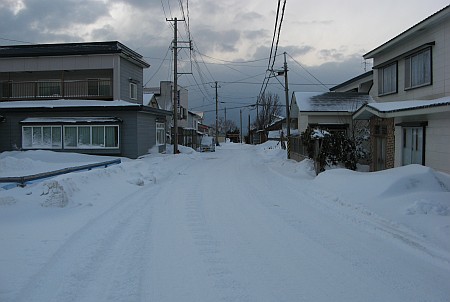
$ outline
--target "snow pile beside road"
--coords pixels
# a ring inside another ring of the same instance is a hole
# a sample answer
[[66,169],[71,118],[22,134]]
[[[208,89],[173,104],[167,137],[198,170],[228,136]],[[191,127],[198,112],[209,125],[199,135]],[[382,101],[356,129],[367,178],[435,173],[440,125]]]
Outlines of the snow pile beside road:
[[328,170],[318,175],[313,182],[318,187],[325,189],[338,197],[339,204],[356,208],[369,214],[381,217],[391,223],[399,224],[413,230],[422,236],[431,239],[435,245],[450,250],[450,178],[448,174],[438,172],[430,168],[419,165],[410,165],[378,172],[364,173],[341,169]]

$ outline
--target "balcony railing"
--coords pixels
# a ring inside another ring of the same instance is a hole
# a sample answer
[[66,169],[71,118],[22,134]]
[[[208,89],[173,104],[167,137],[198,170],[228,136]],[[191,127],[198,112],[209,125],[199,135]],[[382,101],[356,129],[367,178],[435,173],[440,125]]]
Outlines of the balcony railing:
[[85,80],[80,81],[76,80],[72,81],[30,81],[24,82],[6,81],[0,82],[0,100],[4,101],[11,100],[49,99],[78,99],[82,98],[91,99],[112,99],[112,85],[111,80],[97,79]]

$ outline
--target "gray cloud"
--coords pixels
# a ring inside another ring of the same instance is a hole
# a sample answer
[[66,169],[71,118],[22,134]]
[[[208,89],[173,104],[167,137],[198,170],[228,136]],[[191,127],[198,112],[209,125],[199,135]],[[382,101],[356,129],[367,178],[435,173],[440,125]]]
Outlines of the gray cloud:
[[258,30],[244,30],[242,33],[243,38],[250,40],[266,39],[270,36],[270,32],[268,30],[260,29]]
[[298,21],[294,22],[295,24],[300,25],[315,25],[313,26],[320,25],[331,25],[336,21],[332,20],[313,20],[311,21]]
[[95,23],[98,19],[104,16],[108,16],[108,7],[103,2],[91,0],[86,0],[54,1],[46,0],[34,1],[24,1],[26,7],[20,11],[15,15],[5,8],[0,10],[0,35],[4,37],[14,38],[15,37],[21,37],[19,40],[35,43],[42,43],[56,41],[78,41],[83,39],[83,37],[64,34],[62,29],[69,28],[77,24],[85,24],[87,25]]
[[[305,55],[309,53],[315,49],[311,46],[307,45],[299,46],[291,45],[289,46],[279,47],[277,51],[277,55],[279,55],[286,51],[288,53],[292,56],[295,57]],[[259,59],[261,58],[268,57],[270,53],[270,45],[266,45],[268,46],[261,46],[256,49],[252,57],[255,59]]]
[[237,44],[241,37],[241,32],[236,30],[230,29],[232,30],[215,31],[206,27],[200,28],[202,29],[197,28],[195,32],[195,38],[199,46],[203,49],[210,49],[219,51],[224,52],[233,52],[237,51]]
[[245,12],[243,13],[238,13],[234,18],[234,22],[240,22],[238,23],[246,22],[250,22],[265,18],[262,15],[256,12]]
[[325,60],[330,60],[341,61],[345,58],[345,54],[343,52],[336,49],[322,49],[318,51],[318,53],[319,57]]

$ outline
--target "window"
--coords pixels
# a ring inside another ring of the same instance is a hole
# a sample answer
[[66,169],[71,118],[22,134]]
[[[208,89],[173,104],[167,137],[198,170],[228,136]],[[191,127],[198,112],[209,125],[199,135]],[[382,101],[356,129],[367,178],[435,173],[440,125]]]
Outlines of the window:
[[385,125],[375,125],[374,134],[375,135],[379,136],[383,135],[387,135],[387,126]]
[[431,66],[431,47],[421,51],[410,56],[405,59],[405,89],[409,89],[423,86],[431,84],[432,75]]
[[91,96],[111,96],[111,83],[110,79],[106,78],[102,79],[88,79],[88,95]]
[[51,81],[38,82],[37,84],[38,94],[39,97],[57,97],[61,96],[61,82],[55,80],[51,80]]
[[156,123],[156,144],[159,145],[165,144],[165,124],[163,123]]
[[22,147],[28,149],[59,149],[62,147],[61,130],[61,126],[23,126],[22,129]]
[[119,126],[64,126],[64,144],[65,148],[89,149],[90,148],[119,148]]
[[136,100],[137,100],[137,84],[133,83],[130,83],[130,98]]
[[0,98],[8,98],[12,96],[12,84],[11,82],[3,81],[5,82],[1,82],[0,87]]
[[397,92],[397,62],[394,63],[389,65],[378,69],[378,75],[379,95],[383,95],[395,93]]

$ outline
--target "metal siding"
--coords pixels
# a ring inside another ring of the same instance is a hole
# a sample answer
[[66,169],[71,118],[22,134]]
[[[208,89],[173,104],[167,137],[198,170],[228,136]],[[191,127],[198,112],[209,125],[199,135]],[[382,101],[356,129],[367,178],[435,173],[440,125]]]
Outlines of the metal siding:
[[113,68],[113,55],[84,55],[82,56],[66,56],[62,57],[58,56],[52,57],[19,58],[6,58],[0,59],[0,68],[2,71],[15,72],[40,71],[67,70],[96,69],[109,69]]
[[[120,99],[140,104],[144,103],[143,102],[143,69],[140,67],[122,58],[120,60],[120,94],[121,92]],[[130,99],[130,78],[137,83],[137,100]]]
[[[110,116],[117,117],[123,121],[120,125],[119,149],[110,150],[97,149],[99,150],[92,150],[70,149],[70,151],[81,153],[100,154],[113,154],[120,155],[131,158],[137,158],[138,156],[146,153],[139,153],[138,151],[137,118],[137,112],[133,111],[90,111],[68,112],[49,112],[44,111],[40,112],[33,112],[32,117],[72,117],[76,116],[81,117],[101,117]],[[6,118],[6,122],[0,123],[0,152],[20,149],[22,144],[22,138],[20,121],[24,120],[25,118],[30,117],[30,113],[25,112],[21,113],[1,113]]]
[[132,111],[130,112],[118,112],[116,116],[122,119],[123,121],[121,130],[120,143],[122,150],[122,155],[126,157],[132,158],[136,158],[139,156],[138,149],[137,123],[137,112]]
[[137,138],[138,152],[138,156],[140,156],[149,153],[149,149],[156,145],[156,116],[146,113],[139,112],[137,118],[137,132],[138,136]]

